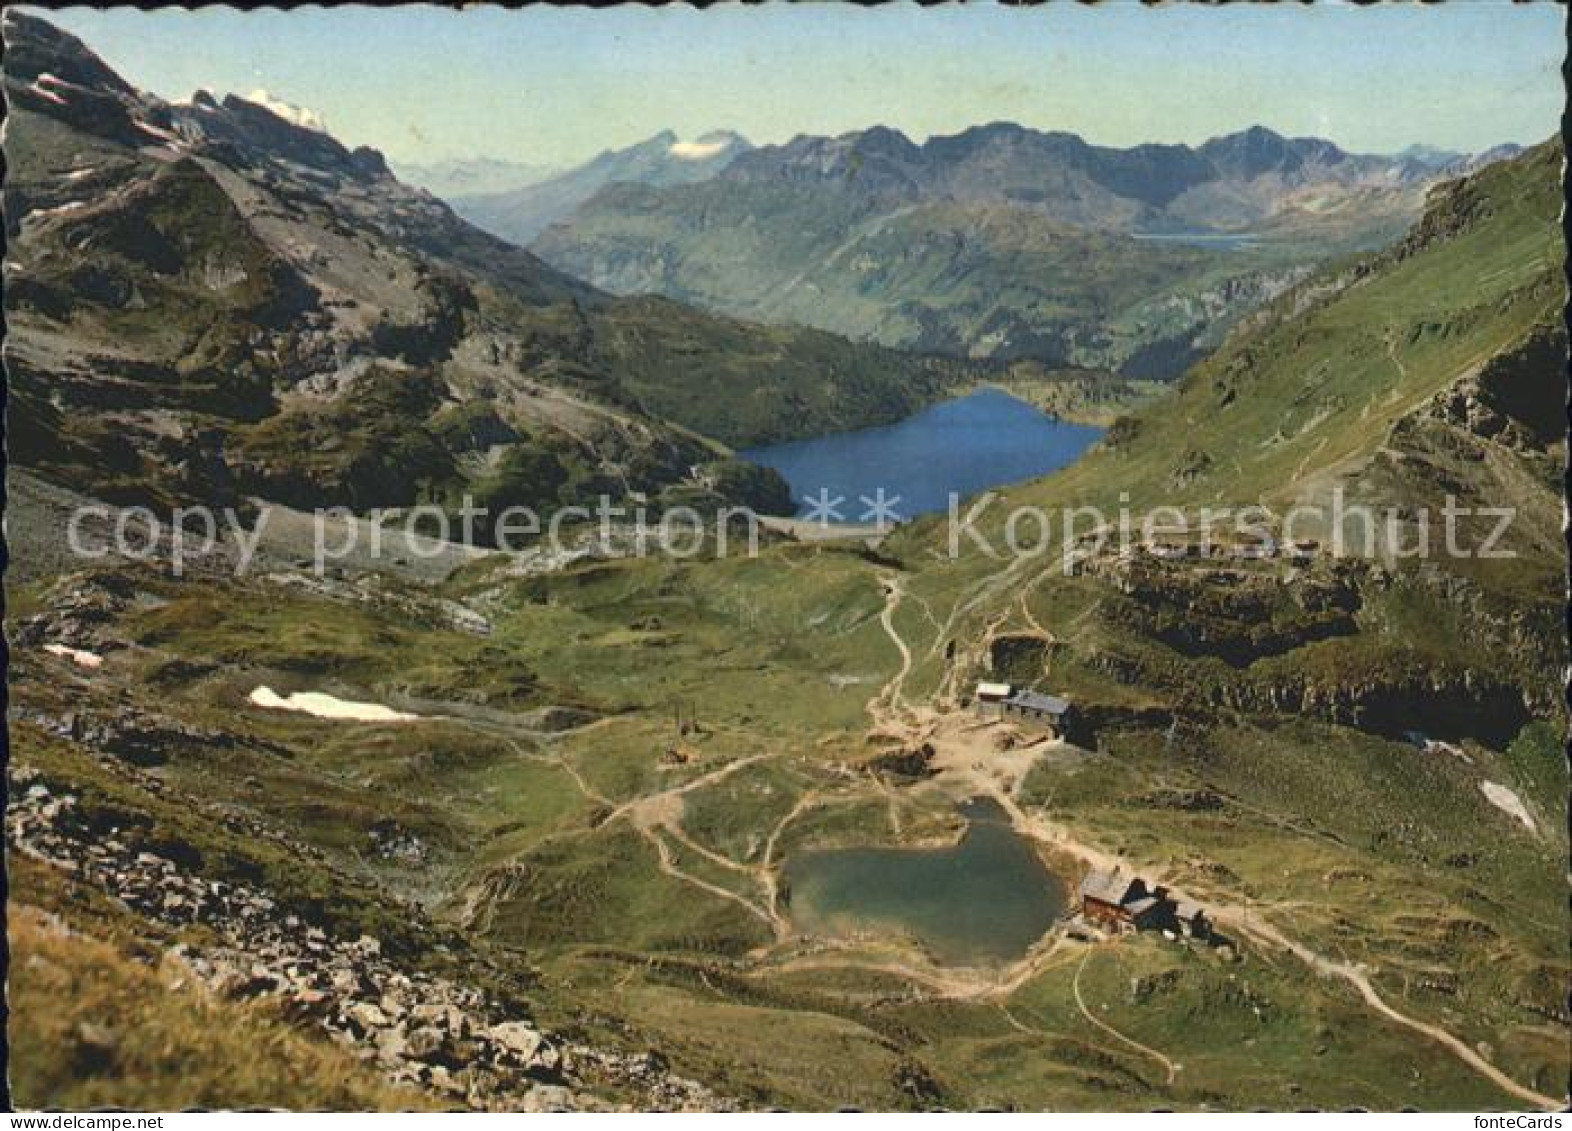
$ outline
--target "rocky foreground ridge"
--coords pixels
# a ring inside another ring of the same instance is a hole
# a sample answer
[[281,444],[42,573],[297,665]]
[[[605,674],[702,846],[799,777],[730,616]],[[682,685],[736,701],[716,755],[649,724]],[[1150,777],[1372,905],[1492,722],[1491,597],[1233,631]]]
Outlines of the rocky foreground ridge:
[[[9,847],[106,892],[124,908],[150,921],[157,936],[202,930],[211,942],[169,942],[165,956],[180,963],[214,995],[234,999],[273,998],[287,1018],[352,1048],[394,1082],[429,1091],[442,1103],[473,1110],[567,1111],[616,1109],[603,1090],[636,1095],[639,1110],[725,1110],[732,1106],[700,1084],[672,1074],[657,1052],[626,1054],[593,1048],[540,1028],[524,1002],[418,969],[366,934],[351,938],[281,908],[264,890],[243,882],[211,880],[194,873],[178,851],[150,849],[134,825],[106,827],[66,788],[34,769],[13,768],[6,825]],[[115,768],[155,794],[165,789],[157,777],[121,764]],[[113,1030],[95,1028],[84,1040],[113,1042]],[[430,926],[410,907],[417,933]]]

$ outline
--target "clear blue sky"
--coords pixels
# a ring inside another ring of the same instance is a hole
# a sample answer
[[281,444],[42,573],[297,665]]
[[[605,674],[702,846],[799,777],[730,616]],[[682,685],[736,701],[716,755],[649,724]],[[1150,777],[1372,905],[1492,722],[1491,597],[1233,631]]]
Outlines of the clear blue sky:
[[1202,8],[1173,3],[1149,9],[1125,0],[1089,8],[1063,0],[1040,8],[799,5],[584,9],[303,8],[290,11],[71,9],[42,14],[80,36],[129,80],[173,100],[199,87],[244,94],[256,88],[318,112],[342,141],[379,147],[395,160],[420,161],[479,155],[564,165],[670,128],[689,139],[711,128],[734,128],[760,143],[783,141],[798,133],[838,133],[884,122],[918,139],[997,119],[1074,131],[1097,143],[1123,145],[1147,141],[1195,142],[1256,123],[1293,135],[1323,135],[1354,151],[1393,151],[1417,142],[1464,150],[1542,140],[1558,128],[1564,10],[1552,4],[1513,5],[1503,0],[1461,0],[1422,9],[1412,4]]

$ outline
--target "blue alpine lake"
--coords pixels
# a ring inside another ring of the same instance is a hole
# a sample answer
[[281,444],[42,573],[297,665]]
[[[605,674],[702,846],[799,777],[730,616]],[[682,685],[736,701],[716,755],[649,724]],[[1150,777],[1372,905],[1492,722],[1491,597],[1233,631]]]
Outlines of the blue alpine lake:
[[1101,428],[1061,422],[1003,391],[988,389],[935,405],[896,424],[790,442],[739,452],[740,457],[777,470],[786,478],[799,505],[798,517],[823,518],[808,502],[818,498],[842,500],[827,521],[852,523],[878,521],[870,512],[882,488],[887,520],[902,521],[922,514],[947,512],[951,492],[963,499],[991,488],[1020,482],[1057,470],[1075,461],[1103,433]]

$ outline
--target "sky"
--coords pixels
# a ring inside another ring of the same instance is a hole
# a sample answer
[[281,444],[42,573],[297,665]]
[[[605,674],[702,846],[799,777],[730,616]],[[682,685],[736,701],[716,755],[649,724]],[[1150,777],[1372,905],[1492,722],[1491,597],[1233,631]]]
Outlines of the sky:
[[482,156],[563,167],[671,128],[687,140],[717,127],[736,130],[759,144],[888,124],[917,140],[997,120],[1072,131],[1097,144],[1191,143],[1259,123],[1290,136],[1321,135],[1354,152],[1393,152],[1417,143],[1473,152],[1501,142],[1537,143],[1559,128],[1564,9],[1550,3],[1462,0],[1421,8],[1413,4],[1205,7],[1174,3],[1148,8],[1123,0],[1088,7],[1061,0],[1039,7],[885,5],[867,8],[832,3],[602,8],[299,8],[292,10],[73,8],[39,13],[81,37],[128,80],[173,101],[199,88],[245,95],[259,89],[316,113],[342,142],[375,146],[399,163]]

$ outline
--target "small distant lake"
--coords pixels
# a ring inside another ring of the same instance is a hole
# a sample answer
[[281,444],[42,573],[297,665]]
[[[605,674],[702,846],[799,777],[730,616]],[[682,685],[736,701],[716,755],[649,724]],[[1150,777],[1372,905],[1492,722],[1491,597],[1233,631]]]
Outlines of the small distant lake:
[[1132,233],[1132,238],[1143,241],[1176,243],[1190,246],[1220,248],[1226,250],[1237,250],[1257,247],[1262,238],[1252,233],[1180,232],[1166,233]]
[[871,929],[910,935],[925,945],[939,962],[949,965],[999,965],[1018,958],[1045,933],[1066,907],[1065,887],[1041,862],[1029,842],[1016,833],[993,803],[972,802],[962,808],[970,826],[957,845],[930,849],[862,848],[813,850],[789,859],[783,872],[790,884],[790,917],[804,929],[826,937]]
[[997,390],[981,390],[968,396],[941,403],[893,425],[836,434],[743,451],[741,457],[781,472],[799,502],[799,517],[810,514],[805,500],[818,497],[822,490],[841,498],[839,522],[869,521],[862,498],[874,498],[883,489],[898,520],[947,511],[951,491],[964,499],[987,489],[1025,481],[1059,469],[1075,461],[1103,433],[1101,428],[1060,422],[1019,399]]

